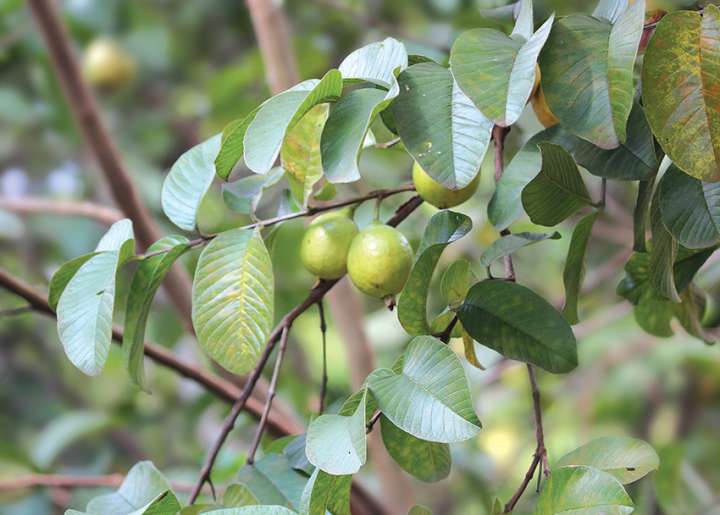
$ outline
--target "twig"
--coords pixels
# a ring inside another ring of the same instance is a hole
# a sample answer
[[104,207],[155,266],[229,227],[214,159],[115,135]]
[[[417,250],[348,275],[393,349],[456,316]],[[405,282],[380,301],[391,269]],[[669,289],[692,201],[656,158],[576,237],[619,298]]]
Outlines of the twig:
[[[310,292],[303,302],[298,305],[285,315],[269,336],[264,350],[258,362],[248,378],[241,393],[224,422],[219,435],[212,447],[201,471],[200,476],[189,498],[189,505],[194,503],[203,485],[209,478],[218,454],[234,425],[237,418],[242,411],[274,348],[286,328],[289,330],[295,320],[311,306],[321,300],[328,291],[337,283],[339,279],[333,280],[321,280]],[[396,226],[408,216],[423,202],[419,196],[414,196],[404,204],[400,206],[393,216],[386,223],[392,226]]]
[[381,149],[387,149],[392,147],[396,145],[401,142],[401,138],[399,137],[395,137],[385,142],[381,142],[375,143],[374,148]]
[[382,413],[381,411],[377,410],[368,422],[366,426],[366,433],[370,433],[373,429],[378,420],[379,420]]
[[[269,227],[287,221],[304,217],[308,217],[320,213],[352,205],[359,204],[368,200],[382,198],[386,198],[398,194],[408,192],[415,191],[414,185],[407,185],[392,189],[388,189],[376,190],[361,196],[319,206],[311,206],[304,210],[252,223],[241,227],[241,229],[252,229],[258,227]],[[202,245],[215,238],[218,235],[205,235],[189,242],[189,247],[196,247]],[[139,259],[145,259],[166,253],[169,249],[150,253],[136,257]]]
[[21,198],[0,198],[0,209],[18,214],[25,215],[50,214],[64,216],[78,216],[95,220],[100,223],[106,225],[110,225],[122,218],[122,214],[119,210],[99,205],[91,202],[83,201],[62,201],[42,198],[30,197],[23,197]]
[[328,376],[327,371],[327,347],[326,337],[327,327],[323,305],[323,301],[321,300],[317,303],[320,320],[320,326],[322,345],[322,375],[320,388],[318,413],[321,414],[324,412],[325,402],[327,391]]
[[[232,403],[240,396],[240,389],[230,382],[179,359],[163,347],[146,341],[144,347],[145,355],[161,365],[173,370],[182,376],[194,381],[223,400]],[[48,304],[45,296],[40,292],[0,268],[0,287],[26,300],[35,311],[54,318],[57,317]],[[303,429],[290,422],[283,420],[276,415],[272,415],[269,422],[269,427],[274,434],[281,435],[293,434]],[[260,417],[263,404],[258,400],[253,398],[248,401],[247,410],[256,417]],[[114,343],[121,344],[123,337],[123,331],[114,327],[112,335]]]
[[246,463],[252,465],[254,462],[256,453],[266,426],[268,415],[272,406],[272,403],[276,395],[277,384],[279,375],[287,345],[290,327],[286,325],[283,329],[280,340],[280,344],[269,388],[267,400],[252,443],[249,450]]
[[[12,491],[30,488],[46,487],[55,488],[115,488],[120,486],[125,477],[121,474],[93,475],[67,475],[45,474],[29,474],[15,477],[11,479],[6,479],[0,480],[0,491]],[[186,483],[172,481],[171,485],[174,491],[186,492],[190,490],[193,485]]]

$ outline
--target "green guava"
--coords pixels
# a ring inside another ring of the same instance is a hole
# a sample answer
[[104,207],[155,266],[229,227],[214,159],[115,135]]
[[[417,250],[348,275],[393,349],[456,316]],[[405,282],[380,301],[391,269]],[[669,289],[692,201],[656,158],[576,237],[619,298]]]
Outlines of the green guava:
[[352,211],[344,209],[323,214],[314,219],[307,229],[302,240],[300,250],[301,261],[307,270],[321,279],[336,279],[343,276],[347,271],[347,257],[353,239],[358,233],[358,229],[351,217]]
[[348,273],[352,281],[357,288],[368,295],[379,298],[388,298],[400,292],[404,286],[410,272],[413,260],[413,250],[405,236],[395,228],[379,223],[372,223],[355,237],[350,248],[347,261]]
[[417,162],[415,162],[412,173],[414,185],[418,194],[427,202],[441,209],[444,209],[456,206],[464,202],[474,195],[477,190],[479,182],[480,174],[478,173],[474,179],[466,186],[460,189],[455,190],[448,188],[437,182],[430,175],[429,176]]

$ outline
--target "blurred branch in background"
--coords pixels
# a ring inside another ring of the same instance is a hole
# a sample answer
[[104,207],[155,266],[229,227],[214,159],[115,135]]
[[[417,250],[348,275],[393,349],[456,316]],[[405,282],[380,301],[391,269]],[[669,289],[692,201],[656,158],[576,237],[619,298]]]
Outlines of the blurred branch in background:
[[95,220],[104,225],[110,225],[123,217],[122,213],[116,209],[85,201],[67,201],[28,197],[20,198],[0,198],[0,209],[21,215],[42,215],[77,216]]
[[[61,475],[49,474],[31,474],[27,475],[23,475],[10,479],[0,479],[0,492],[42,487],[55,488],[116,488],[121,485],[125,477],[121,474],[95,475],[75,475],[65,474]],[[191,491],[192,485],[188,483],[170,481],[171,485],[174,490],[184,492]]]

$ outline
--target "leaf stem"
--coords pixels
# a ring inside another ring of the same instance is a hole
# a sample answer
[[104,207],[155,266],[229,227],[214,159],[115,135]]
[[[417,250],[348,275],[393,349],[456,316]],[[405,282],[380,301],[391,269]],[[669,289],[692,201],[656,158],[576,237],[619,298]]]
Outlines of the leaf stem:
[[327,372],[327,360],[326,337],[327,327],[323,303],[322,299],[317,302],[320,320],[320,327],[322,343],[322,375],[320,388],[318,413],[321,414],[324,412],[325,402],[327,390],[328,377]]
[[448,343],[451,336],[453,330],[458,321],[458,317],[456,314],[442,333],[438,334],[438,338],[444,343]]

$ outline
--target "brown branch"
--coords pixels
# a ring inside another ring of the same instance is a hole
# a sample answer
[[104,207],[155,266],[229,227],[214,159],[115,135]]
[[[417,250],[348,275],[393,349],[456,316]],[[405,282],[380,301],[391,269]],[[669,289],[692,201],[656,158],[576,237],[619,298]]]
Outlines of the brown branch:
[[[202,487],[210,478],[211,472],[219,452],[233,428],[237,418],[242,411],[276,344],[284,332],[289,330],[296,319],[310,307],[320,301],[340,279],[319,281],[304,300],[284,316],[269,336],[264,350],[245,384],[241,393],[224,422],[219,435],[208,454],[195,487],[191,493],[189,503],[194,503]],[[394,216],[389,219],[387,225],[396,226],[408,216],[423,202],[419,196],[415,196],[399,207]],[[383,513],[384,509],[377,505],[378,513]]]
[[[55,73],[62,87],[66,100],[87,145],[97,161],[109,186],[116,204],[121,208],[125,215],[133,221],[135,233],[142,248],[146,248],[159,239],[161,234],[158,227],[143,204],[129,172],[101,118],[97,103],[90,88],[84,80],[72,48],[70,37],[61,20],[56,3],[51,0],[28,0],[29,5],[36,23],[45,41]],[[166,277],[165,286],[173,303],[183,317],[187,325],[191,326],[191,305],[189,293],[191,289],[189,275],[178,265],[174,265]]]
[[[158,345],[145,341],[144,349],[145,355],[164,367],[174,370],[182,376],[194,381],[226,402],[234,402],[241,394],[239,388],[230,382],[179,359],[166,349]],[[0,268],[0,287],[26,300],[35,311],[48,315],[55,319],[56,315],[50,307],[44,295]],[[273,414],[269,419],[268,426],[273,433],[279,435],[295,434],[302,431],[302,427]],[[260,418],[263,408],[263,403],[253,398],[247,403],[247,410],[256,417]],[[121,330],[114,327],[112,335],[114,343],[121,344],[123,339],[123,334]]]
[[62,201],[42,198],[28,197],[21,198],[0,198],[0,209],[21,215],[39,215],[48,214],[62,216],[75,216],[87,218],[94,220],[104,225],[110,225],[123,217],[122,213],[116,209],[107,207],[90,202],[84,201]]
[[[0,492],[5,491],[12,491],[30,488],[38,488],[42,487],[55,488],[118,488],[126,477],[121,474],[93,475],[67,475],[45,474],[28,474],[15,477],[11,479],[4,479],[0,480]],[[184,492],[190,491],[192,485],[187,483],[171,481],[171,486],[175,491]]]

